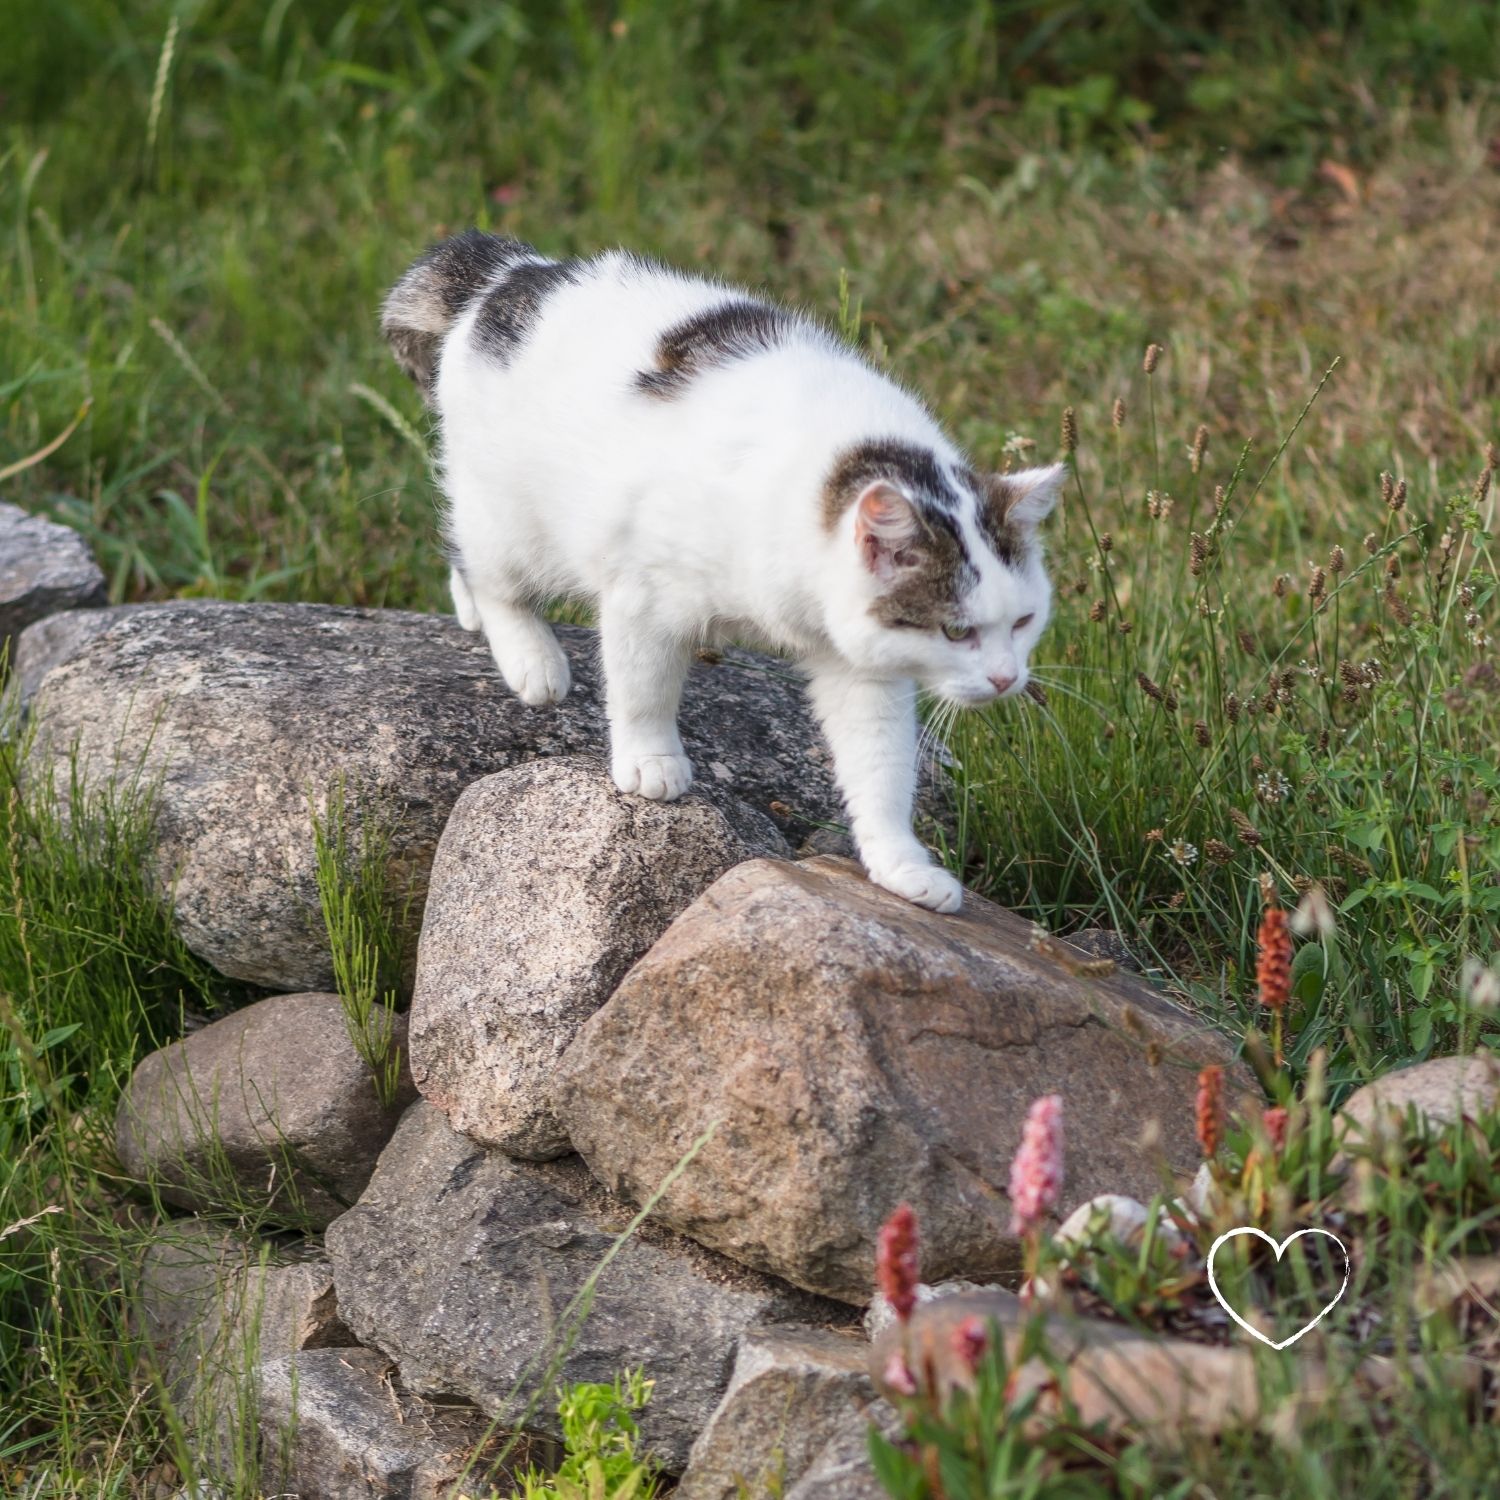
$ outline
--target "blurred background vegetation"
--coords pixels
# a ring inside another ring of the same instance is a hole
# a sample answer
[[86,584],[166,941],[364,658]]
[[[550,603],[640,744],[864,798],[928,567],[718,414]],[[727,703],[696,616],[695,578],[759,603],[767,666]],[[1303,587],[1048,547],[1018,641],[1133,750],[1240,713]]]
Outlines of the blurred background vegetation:
[[[1484,3],[1012,4],[879,0],[839,5],[580,3],[94,0],[0,1],[0,223],[0,458],[32,452],[93,401],[80,432],[21,485],[20,500],[82,525],[105,554],[117,599],[181,592],[438,604],[440,567],[408,538],[432,533],[426,481],[375,397],[418,411],[372,333],[376,299],[413,252],[443,230],[473,223],[521,234],[556,252],[625,242],[831,309],[842,267],[897,364],[989,459],[1006,436],[1109,389],[1146,339],[1212,331],[1214,375],[1178,364],[1236,431],[1287,413],[1279,393],[1348,348],[1349,325],[1412,342],[1415,322],[1445,308],[1420,350],[1390,352],[1429,370],[1423,383],[1470,380],[1419,447],[1476,436],[1466,416],[1494,378],[1494,329],[1476,330],[1464,284],[1409,289],[1400,260],[1379,290],[1347,284],[1359,261],[1320,240],[1364,241],[1436,218],[1484,251],[1493,197],[1455,203],[1498,148],[1484,133],[1500,64],[1500,10]],[[1361,434],[1362,479],[1391,465],[1401,414]],[[1395,202],[1378,173],[1392,159],[1404,166]]]

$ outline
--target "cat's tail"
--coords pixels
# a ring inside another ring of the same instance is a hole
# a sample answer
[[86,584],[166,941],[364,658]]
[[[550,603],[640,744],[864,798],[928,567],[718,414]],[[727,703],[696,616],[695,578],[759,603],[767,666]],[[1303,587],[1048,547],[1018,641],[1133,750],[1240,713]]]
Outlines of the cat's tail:
[[381,328],[399,365],[415,382],[431,405],[442,342],[452,325],[470,303],[510,266],[538,256],[532,247],[516,240],[471,229],[432,246],[406,270],[385,298],[381,312]]

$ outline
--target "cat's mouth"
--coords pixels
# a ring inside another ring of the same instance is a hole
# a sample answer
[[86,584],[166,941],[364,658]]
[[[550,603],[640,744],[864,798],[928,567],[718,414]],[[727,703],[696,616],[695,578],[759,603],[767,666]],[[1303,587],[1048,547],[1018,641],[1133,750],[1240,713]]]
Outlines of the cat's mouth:
[[980,690],[942,691],[936,695],[949,704],[962,708],[979,708],[1014,695],[1014,690],[999,694],[991,688]]

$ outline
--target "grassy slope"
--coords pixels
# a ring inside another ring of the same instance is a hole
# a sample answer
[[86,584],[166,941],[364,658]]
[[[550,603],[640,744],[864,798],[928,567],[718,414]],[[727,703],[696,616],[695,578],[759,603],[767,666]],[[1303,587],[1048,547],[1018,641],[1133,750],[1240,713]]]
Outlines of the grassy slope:
[[[566,252],[620,241],[772,289],[835,315],[842,270],[863,308],[863,335],[986,462],[1054,452],[1063,407],[1077,410],[1079,490],[1053,532],[1060,612],[1041,656],[1051,707],[962,720],[952,730],[967,793],[962,859],[976,884],[1056,925],[1114,921],[1220,1020],[1244,1022],[1256,874],[1269,867],[1287,900],[1311,877],[1354,905],[1329,953],[1308,966],[1290,1056],[1329,1046],[1333,1086],[1475,1033],[1455,998],[1459,960],[1497,950],[1500,687],[1486,672],[1496,612],[1489,501],[1452,512],[1500,431],[1500,175],[1494,170],[1496,15],[1481,5],[1307,5],[1227,34],[1209,6],[1179,5],[1174,19],[1092,5],[872,5],[847,21],[724,0],[692,8],[389,3],[199,4],[58,0],[39,18],[19,0],[0,0],[0,144],[0,468],[38,450],[91,405],[67,443],[6,486],[6,497],[78,525],[100,549],[118,599],[187,593],[444,607],[417,401],[374,337],[372,308],[410,254],[443,230],[476,221]],[[98,1358],[81,1362],[61,1453],[81,1464],[96,1418],[149,1445],[100,1391],[122,1389]],[[70,1018],[16,952],[0,980],[37,1036]],[[1189,532],[1208,533],[1214,485],[1228,484],[1251,446],[1210,566],[1189,572]],[[103,1109],[132,1042],[110,1032],[85,1058]],[[1309,569],[1339,544],[1349,560],[1320,611],[1307,601]],[[16,1205],[41,1207],[51,1159],[42,1150]],[[1334,359],[1340,364],[1277,463],[1275,452]],[[1339,663],[1381,670],[1346,703]],[[1382,470],[1408,480],[1404,512],[1381,502]],[[128,1003],[134,980],[97,987],[100,1014]],[[1226,693],[1275,705],[1231,720]],[[1197,474],[1186,453],[1201,422],[1210,444]],[[1140,364],[1148,340],[1167,349],[1149,382]],[[1139,686],[1138,672],[1179,701],[1173,712]],[[1149,491],[1173,496],[1166,518],[1148,514]],[[1383,598],[1393,554],[1398,605]]]

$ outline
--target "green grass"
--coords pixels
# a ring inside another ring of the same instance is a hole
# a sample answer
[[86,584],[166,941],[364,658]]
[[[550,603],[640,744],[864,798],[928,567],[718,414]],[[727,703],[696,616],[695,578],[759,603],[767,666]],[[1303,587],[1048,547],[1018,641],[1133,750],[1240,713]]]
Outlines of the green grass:
[[[175,936],[165,900],[141,880],[151,842],[151,787],[137,784],[117,794],[71,789],[71,812],[64,818],[54,786],[18,783],[19,743],[9,720],[0,733],[0,1110],[0,1488],[10,1494],[127,1494],[132,1476],[153,1466],[169,1441],[174,1413],[168,1401],[151,1401],[152,1366],[107,1265],[127,1263],[135,1237],[116,1188],[113,1155],[113,1104],[138,1057],[178,1032],[183,1002],[202,1006],[227,989]],[[191,1474],[191,1457],[183,1453],[181,1472]]]
[[983,889],[1061,926],[1098,923],[1117,928],[1192,994],[1199,1008],[1237,1030],[1254,1021],[1250,983],[1263,871],[1290,906],[1315,882],[1349,920],[1301,963],[1290,1056],[1299,1071],[1316,1048],[1333,1055],[1335,1093],[1400,1061],[1454,1049],[1463,1017],[1457,983],[1464,960],[1500,951],[1500,686],[1487,640],[1497,601],[1489,467],[1449,495],[1392,509],[1373,484],[1356,525],[1322,526],[1294,518],[1300,535],[1282,550],[1268,550],[1266,517],[1283,454],[1249,448],[1212,463],[1159,440],[1160,425],[1190,430],[1144,375],[1153,461],[1135,486],[1123,473],[1124,432],[1104,429],[1104,494],[1075,486],[1071,534],[1060,547],[1059,657],[1041,671],[1050,699],[1043,711],[957,716],[947,731],[961,766],[960,860]]
[[[955,721],[962,817],[951,857],[976,887],[1059,930],[1107,921],[1204,1014],[1237,1034],[1256,1021],[1249,973],[1262,872],[1288,901],[1316,881],[1344,908],[1336,935],[1299,954],[1287,1065],[1300,1078],[1323,1048],[1332,1096],[1395,1062],[1495,1037],[1459,1000],[1462,962],[1500,953],[1500,678],[1495,667],[1494,494],[1475,496],[1488,442],[1500,440],[1499,12],[1489,4],[1299,0],[1252,7],[867,1],[829,9],[707,0],[702,5],[286,0],[0,0],[0,494],[80,528],[100,554],[116,601],[191,595],[446,608],[420,404],[374,332],[378,298],[414,252],[442,232],[476,222],[566,253],[620,242],[757,285],[821,310],[921,392],[981,462],[1052,456],[1064,408],[1075,409],[1077,484],[1050,534],[1059,608],[1037,663],[1050,703]],[[102,1217],[113,1097],[135,1059],[217,984],[174,940],[158,897],[135,880],[151,788],[131,800],[62,825],[46,796],[7,794],[0,816],[0,994],[7,997],[0,1141],[0,1227],[60,1207],[0,1244],[0,1487],[129,1495],[156,1463],[183,1462],[165,1407],[145,1395],[118,1309],[83,1274],[84,1245]],[[384,906],[330,826],[323,894],[355,1026],[375,1056],[397,948]],[[1403,1421],[1461,1476],[1466,1418],[1439,1390],[1413,1399]],[[1312,601],[1308,582],[1338,545],[1346,564]],[[1381,1438],[1351,1428],[1328,1443],[1378,1454]],[[1408,484],[1400,513],[1381,499],[1382,471]],[[1166,349],[1149,379],[1140,365],[1148,342]],[[1194,574],[1190,534],[1213,546]]]
[[370,1069],[372,1085],[382,1105],[391,1106],[398,1098],[403,1062],[402,1048],[394,1042],[395,1018],[403,986],[403,970],[414,965],[411,938],[421,922],[412,918],[413,895],[389,890],[390,827],[382,824],[374,808],[361,808],[342,781],[324,796],[322,808],[312,808],[317,887],[323,923],[330,937],[336,985],[355,1052]]

